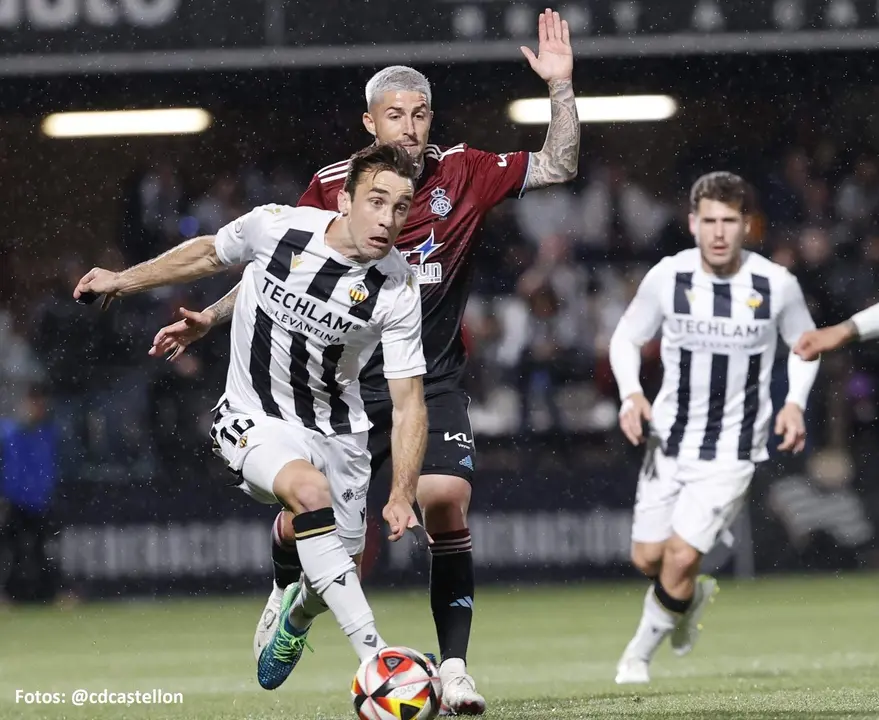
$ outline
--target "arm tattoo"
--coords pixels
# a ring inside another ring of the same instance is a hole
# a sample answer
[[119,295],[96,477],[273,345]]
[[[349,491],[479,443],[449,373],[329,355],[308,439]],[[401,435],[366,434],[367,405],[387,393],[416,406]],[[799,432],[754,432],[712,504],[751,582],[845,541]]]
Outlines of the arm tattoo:
[[233,314],[235,303],[240,287],[240,282],[228,293],[222,298],[211,305],[204,311],[214,315],[214,325],[218,325],[230,321]]
[[526,189],[532,190],[570,181],[576,177],[579,157],[580,127],[572,82],[567,80],[550,82],[551,118],[544,146],[540,152],[533,154]]

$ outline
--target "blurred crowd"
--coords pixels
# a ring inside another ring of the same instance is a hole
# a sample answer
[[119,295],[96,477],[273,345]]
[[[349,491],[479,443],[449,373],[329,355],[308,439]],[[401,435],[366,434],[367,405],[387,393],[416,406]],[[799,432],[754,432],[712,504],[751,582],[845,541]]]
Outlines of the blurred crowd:
[[[296,201],[309,178],[284,165],[248,164],[195,191],[180,167],[162,159],[134,175],[124,190],[117,243],[107,242],[103,256],[92,259],[62,252],[47,274],[44,295],[28,306],[0,306],[0,418],[29,427],[51,421],[58,476],[112,481],[198,474],[209,451],[207,437],[211,408],[222,391],[226,368],[228,333],[221,329],[175,364],[147,356],[153,334],[183,306],[198,310],[231,289],[238,278],[226,275],[183,288],[165,289],[112,304],[105,313],[75,305],[70,296],[75,282],[93,263],[120,268],[148,259],[188,237],[213,232],[257,204]],[[532,193],[498,207],[489,218],[476,254],[477,280],[465,317],[470,366],[471,415],[476,435],[514,435],[518,433],[603,433],[614,428],[618,403],[607,357],[609,337],[647,268],[662,257],[693,245],[687,229],[687,187],[704,168],[696,168],[677,191],[661,197],[644,180],[617,163],[592,161],[582,163],[579,181],[569,186]],[[879,160],[874,153],[844,154],[825,138],[806,146],[792,147],[770,161],[763,173],[751,178],[761,199],[751,245],[789,268],[799,277],[817,324],[835,323],[876,301],[879,267]],[[842,449],[855,428],[874,423],[879,350],[877,343],[827,358],[810,412],[814,443]],[[644,348],[646,387],[655,389],[660,377],[656,343]],[[32,400],[35,394],[46,399],[48,412],[35,421]],[[782,362],[777,384],[784,384]]]

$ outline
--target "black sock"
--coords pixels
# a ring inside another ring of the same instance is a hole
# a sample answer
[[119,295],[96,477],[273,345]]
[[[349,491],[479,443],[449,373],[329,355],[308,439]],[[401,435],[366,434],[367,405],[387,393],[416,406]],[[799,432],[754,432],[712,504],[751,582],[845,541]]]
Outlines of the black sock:
[[432,560],[430,574],[430,589],[431,607],[436,627],[441,659],[458,658],[466,661],[473,612],[474,590],[474,572],[470,531],[466,529],[447,533],[433,534],[434,543],[431,547]]
[[654,592],[657,599],[662,606],[671,612],[679,614],[685,613],[690,607],[693,601],[693,597],[683,600],[678,599],[671,597],[662,585],[658,577],[654,580]]
[[272,559],[275,582],[279,588],[283,589],[300,579],[302,568],[296,543],[285,543],[281,541],[280,526],[283,514],[279,513],[273,525],[272,536]]

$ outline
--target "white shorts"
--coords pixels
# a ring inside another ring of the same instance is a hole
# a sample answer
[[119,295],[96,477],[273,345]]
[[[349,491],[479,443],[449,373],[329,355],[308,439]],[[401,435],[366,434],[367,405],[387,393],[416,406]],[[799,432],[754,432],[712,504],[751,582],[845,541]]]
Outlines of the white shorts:
[[314,466],[328,479],[338,534],[346,550],[352,556],[364,551],[366,530],[366,499],[371,473],[370,456],[367,446],[368,432],[326,436],[319,432],[272,417],[234,413],[220,409],[211,430],[214,452],[224,460],[230,470],[241,477],[240,489],[261,503],[274,504],[279,502],[273,491],[274,478],[287,463],[297,460],[305,460]]
[[631,540],[641,543],[660,543],[675,534],[705,555],[713,548],[723,532],[728,529],[743,506],[755,469],[754,463],[746,460],[703,460],[668,457],[651,443],[648,448],[638,481]]

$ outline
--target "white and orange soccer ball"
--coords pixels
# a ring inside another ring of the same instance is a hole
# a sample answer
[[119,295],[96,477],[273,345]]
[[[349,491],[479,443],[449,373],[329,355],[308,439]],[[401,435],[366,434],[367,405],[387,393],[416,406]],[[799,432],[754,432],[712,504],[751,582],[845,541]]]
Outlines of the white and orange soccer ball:
[[406,647],[387,647],[367,659],[360,665],[352,684],[352,699],[357,716],[362,720],[432,720],[439,712],[442,696],[442,686],[437,669],[431,661],[419,652]]

